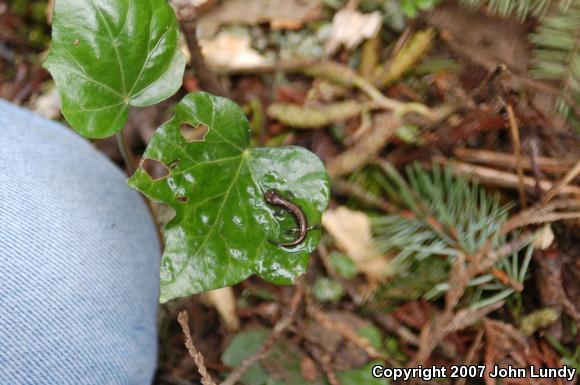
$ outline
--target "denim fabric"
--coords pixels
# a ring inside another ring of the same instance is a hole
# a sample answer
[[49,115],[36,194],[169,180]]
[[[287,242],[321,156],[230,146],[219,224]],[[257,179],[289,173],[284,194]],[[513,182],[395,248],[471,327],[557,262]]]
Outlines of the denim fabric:
[[61,125],[46,120],[0,100],[0,385],[130,384],[141,385],[151,383],[156,363],[156,314],[158,302],[160,252],[153,224],[142,198],[127,186],[122,172],[94,149],[89,143]]

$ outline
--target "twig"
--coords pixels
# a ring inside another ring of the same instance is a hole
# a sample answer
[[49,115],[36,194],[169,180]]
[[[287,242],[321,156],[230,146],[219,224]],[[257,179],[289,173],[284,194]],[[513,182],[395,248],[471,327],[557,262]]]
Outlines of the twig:
[[186,339],[185,344],[191,357],[193,358],[196,365],[197,365],[198,371],[202,378],[201,381],[203,385],[216,385],[216,384],[208,372],[206,367],[204,363],[204,359],[202,354],[197,350],[193,343],[189,327],[188,321],[188,315],[186,311],[181,311],[178,316],[178,321],[183,331],[184,335]]
[[540,161],[540,152],[537,135],[532,135],[529,142],[531,163],[532,174],[535,180],[536,184],[535,192],[536,196],[536,199],[543,199],[543,193],[540,187],[540,181],[544,176],[541,170]]
[[393,57],[397,55],[405,45],[409,39],[412,35],[413,31],[413,29],[409,27],[407,27],[401,34],[398,39],[394,45],[392,50],[391,57]]
[[314,357],[319,363],[325,373],[327,378],[330,385],[341,385],[341,383],[336,374],[332,368],[330,364],[331,358],[329,354],[328,353],[323,356],[319,358],[318,357]]
[[404,342],[410,345],[415,346],[419,346],[419,341],[416,335],[408,328],[400,323],[393,315],[386,313],[382,314],[379,314],[373,318],[377,323],[385,329],[395,334]]
[[[501,233],[506,234],[518,228],[533,224],[547,223],[561,220],[577,218],[580,214],[580,201],[573,199],[562,199],[547,203],[542,203],[513,215],[504,226]],[[573,210],[578,210],[575,212],[556,212],[562,209]]]
[[359,335],[342,323],[335,321],[319,310],[314,305],[310,304],[307,307],[307,312],[313,319],[321,324],[325,328],[335,332],[345,339],[355,344],[365,351],[369,357],[376,359],[377,358],[386,361],[390,358],[375,348],[367,338]]
[[518,189],[520,200],[521,206],[525,209],[527,206],[527,201],[524,183],[524,176],[522,164],[521,144],[520,139],[519,130],[518,126],[512,106],[508,103],[506,106],[508,114],[508,118],[513,147],[516,158],[516,167],[518,178]]
[[[484,330],[483,328],[478,331],[475,339],[468,352],[466,359],[461,363],[464,365],[471,365],[475,364],[475,360],[477,352],[478,352],[482,345],[482,341],[484,334]],[[457,381],[456,385],[465,385],[467,381],[467,377],[463,377]]]
[[528,217],[520,217],[518,222],[514,222],[509,223],[515,228],[533,224],[541,224],[555,222],[564,220],[579,219],[580,217],[580,212],[566,212],[564,213],[551,213],[535,215]]
[[518,292],[522,292],[525,286],[512,277],[508,275],[505,271],[497,267],[492,267],[490,270],[490,274],[492,275],[499,281],[506,285],[511,287],[514,291]]
[[267,74],[281,72],[293,73],[302,72],[307,67],[315,64],[318,62],[310,60],[297,59],[295,60],[279,61],[273,64],[260,65],[258,66],[247,68],[236,68],[216,67],[212,67],[213,71],[218,74],[223,75],[250,74]]
[[449,285],[450,289],[446,294],[445,301],[445,310],[422,329],[419,339],[419,350],[408,366],[413,367],[424,363],[438,345],[448,334],[462,329],[471,325],[489,313],[503,306],[504,302],[499,301],[478,309],[462,309],[454,313],[454,309],[461,299],[470,280],[478,275],[491,268],[497,261],[519,249],[529,242],[532,235],[525,233],[513,241],[496,250],[491,250],[493,239],[489,239],[471,259],[465,266],[465,258],[461,253],[456,257],[450,277]]
[[[439,164],[450,165],[453,172],[459,175],[470,174],[477,179],[484,183],[491,184],[507,188],[517,188],[519,183],[517,175],[485,167],[477,166],[466,163],[448,160],[438,156],[436,156],[432,159]],[[565,195],[580,196],[580,187],[573,185],[567,185],[557,192],[560,195]],[[533,177],[524,177],[524,187],[531,193],[535,192],[536,182]],[[555,185],[547,180],[540,180],[540,187],[545,191],[549,190]]]
[[580,159],[571,170],[563,177],[561,181],[560,181],[548,191],[544,199],[544,202],[548,202],[554,198],[557,195],[580,174]]
[[358,200],[363,204],[368,206],[373,207],[390,214],[396,213],[399,210],[387,201],[366,191],[358,185],[341,179],[334,179],[331,184],[334,194],[340,195],[349,196]]
[[384,95],[373,85],[367,80],[348,67],[332,62],[321,62],[302,69],[305,74],[314,77],[322,77],[343,85],[355,87],[365,93],[378,105],[388,110],[392,110],[396,116],[401,117],[410,112],[414,112],[428,118],[433,118],[433,112],[424,104],[413,102],[408,103],[389,98]]
[[406,367],[412,368],[424,364],[434,350],[447,335],[470,326],[486,316],[488,314],[502,307],[506,303],[503,301],[499,301],[476,310],[466,309],[454,313],[451,309],[447,309],[441,314],[422,329],[419,339],[420,341],[419,350],[415,356]]
[[249,368],[257,362],[265,358],[275,342],[282,334],[293,322],[300,303],[303,296],[303,286],[299,283],[295,292],[290,302],[290,310],[288,314],[277,322],[272,332],[264,342],[259,350],[253,355],[247,358],[233,371],[229,375],[220,385],[235,385]]
[[339,177],[350,173],[354,170],[361,168],[368,163],[389,143],[390,139],[401,125],[400,119],[390,113],[383,113],[375,116],[372,129],[364,137],[359,139],[355,145],[327,162],[327,172],[332,177]]
[[[515,169],[516,157],[512,154],[492,151],[471,149],[459,147],[453,150],[454,155],[458,157],[462,161],[500,167],[510,169]],[[575,164],[566,160],[546,157],[537,157],[537,165],[541,171],[552,174],[565,174]],[[533,170],[534,166],[533,157],[522,156],[522,167],[526,170]]]
[[201,88],[215,95],[226,97],[229,97],[226,91],[215,74],[208,68],[204,60],[197,37],[196,28],[196,17],[195,12],[192,7],[185,4],[178,11],[179,19],[190,53],[191,65],[199,81]]
[[489,250],[491,243],[492,245],[491,239],[484,245],[469,264],[466,270],[468,277],[474,277],[486,271],[493,266],[496,262],[520,249],[529,243],[533,239],[534,234],[528,232],[523,234],[514,240],[508,243],[496,250]]
[[258,67],[236,71],[229,71],[226,73],[255,73],[274,72],[301,73],[313,77],[321,77],[342,85],[349,87],[355,87],[363,92],[379,107],[387,110],[391,110],[398,116],[403,116],[409,113],[413,112],[435,121],[439,118],[439,114],[432,110],[424,104],[415,102],[404,102],[389,98],[384,95],[373,85],[369,81],[358,74],[348,67],[333,62],[329,62],[295,61],[297,62],[282,62],[272,65]]

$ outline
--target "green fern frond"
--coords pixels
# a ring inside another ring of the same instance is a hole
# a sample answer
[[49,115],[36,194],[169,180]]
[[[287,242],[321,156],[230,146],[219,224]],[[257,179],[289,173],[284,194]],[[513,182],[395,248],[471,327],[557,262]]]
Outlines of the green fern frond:
[[540,79],[561,80],[562,101],[559,110],[570,113],[571,104],[580,105],[580,0],[571,0],[561,3],[557,14],[543,18],[541,24],[530,38],[535,47],[534,52],[532,75]]
[[[405,179],[391,164],[384,164],[384,178],[379,178],[379,184],[389,188],[384,193],[394,197],[405,210],[401,214],[376,217],[372,221],[376,246],[381,252],[395,254],[391,265],[395,275],[380,288],[369,302],[369,309],[384,309],[401,301],[420,298],[433,299],[445,293],[448,288],[447,278],[456,255],[473,255],[491,239],[494,248],[498,249],[507,244],[516,234],[506,236],[500,232],[508,217],[509,205],[502,204],[498,194],[490,194],[476,184],[463,177],[455,177],[449,168],[441,168],[435,165],[430,173],[418,165],[408,167]],[[494,276],[486,274],[474,278],[469,284],[468,303],[475,309],[506,298],[515,294],[514,283],[523,284],[530,262],[532,249],[529,243],[523,246],[528,248],[522,261],[520,255],[522,250],[516,250],[510,256],[499,261],[495,266],[504,271],[509,278],[509,283],[501,282]]]
[[461,3],[469,7],[476,8],[487,6],[487,9],[492,13],[504,17],[515,15],[521,20],[522,20],[530,16],[534,16],[538,17],[544,14],[550,5],[551,0],[461,0]]

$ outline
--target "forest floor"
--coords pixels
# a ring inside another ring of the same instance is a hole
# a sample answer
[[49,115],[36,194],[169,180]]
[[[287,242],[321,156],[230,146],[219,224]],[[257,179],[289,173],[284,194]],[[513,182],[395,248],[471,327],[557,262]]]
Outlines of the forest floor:
[[[535,80],[529,73],[534,57],[529,35],[537,26],[537,20],[494,16],[485,9],[473,10],[452,1],[437,5],[403,0],[403,11],[395,1],[288,0],[196,1],[178,3],[195,11],[199,42],[209,73],[201,67],[190,36],[183,39],[183,50],[193,57],[178,95],[156,106],[132,111],[124,134],[134,156],[139,159],[155,129],[170,117],[172,107],[185,93],[203,90],[228,96],[242,106],[250,122],[254,146],[303,145],[324,160],[332,182],[331,203],[323,218],[323,241],[311,257],[307,273],[292,286],[276,286],[253,277],[231,288],[169,302],[159,308],[160,354],[156,384],[198,384],[198,368],[186,349],[177,313],[187,310],[193,343],[202,355],[208,372],[218,383],[235,371],[224,383],[267,384],[383,384],[369,375],[374,363],[392,368],[464,365],[485,365],[489,372],[493,367],[580,368],[580,139],[577,122],[578,105],[572,105],[572,117],[563,118],[557,108],[563,97],[559,82]],[[61,122],[58,94],[48,72],[41,67],[51,39],[47,1],[9,0],[0,4],[0,97]],[[440,378],[436,383],[477,384],[528,384],[529,378],[496,380],[487,374],[464,379]],[[95,141],[94,145],[123,168],[123,161],[114,138]],[[533,379],[536,384],[576,384],[578,376],[573,379]],[[413,10],[415,3],[428,10]]]

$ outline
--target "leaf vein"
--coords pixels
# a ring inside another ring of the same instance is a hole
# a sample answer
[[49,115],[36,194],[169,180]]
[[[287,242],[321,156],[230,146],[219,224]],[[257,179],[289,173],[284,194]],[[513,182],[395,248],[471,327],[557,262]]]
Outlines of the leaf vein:
[[[199,166],[211,164],[217,164],[223,162],[238,159],[243,155],[238,155],[234,157],[223,158],[216,160],[212,161],[196,162],[196,164],[185,169],[174,173],[174,175],[181,175]],[[191,161],[195,162],[195,160],[188,155],[188,157]]]
[[71,72],[89,82],[99,86],[104,89],[122,98],[125,96],[122,94],[105,84],[99,81],[94,79],[80,71],[76,68],[64,66],[56,64],[51,64],[51,67],[55,68],[60,69],[66,72]]
[[[230,194],[233,187],[235,185],[243,167],[246,161],[243,157],[240,165],[234,176],[230,185],[224,195],[226,195],[221,204],[216,215],[215,221],[209,231],[205,235],[202,242],[192,254],[188,257],[186,262],[177,274],[174,275],[172,282],[182,273],[184,269],[188,266],[191,259],[198,255],[199,251],[204,247],[207,241],[213,233],[218,223],[220,218],[226,202],[229,198],[229,194]],[[208,256],[204,254],[205,271],[208,271],[209,265]]]
[[93,0],[93,4],[98,16],[100,17],[104,24],[114,49],[116,55],[120,73],[123,91],[125,97],[127,92],[125,78],[124,67],[120,55],[116,41],[114,37],[111,29],[106,19],[103,15],[100,9],[97,4]]
[[155,85],[159,83],[159,80],[162,80],[167,74],[180,65],[180,64],[179,60],[177,62],[166,70],[162,75],[158,77],[157,81],[152,82],[150,85],[145,88],[141,90],[136,94],[135,95],[131,95],[131,99],[138,97],[142,94],[147,91]]
[[[171,30],[169,27],[166,32],[160,37],[155,46],[152,50],[150,50],[151,34],[151,23],[149,23],[149,37],[147,50],[148,54],[144,61],[137,77],[129,93],[130,97],[133,97],[133,93],[141,80],[142,76],[147,65],[150,59],[152,54],[159,46],[161,42],[167,35]],[[160,77],[162,78],[167,72]],[[141,92],[134,96],[138,96]]]

